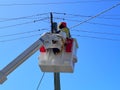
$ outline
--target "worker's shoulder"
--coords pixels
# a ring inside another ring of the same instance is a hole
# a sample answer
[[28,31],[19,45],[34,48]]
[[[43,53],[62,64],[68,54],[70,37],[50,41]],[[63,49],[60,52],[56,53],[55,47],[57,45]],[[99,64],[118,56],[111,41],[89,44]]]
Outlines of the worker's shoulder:
[[69,31],[69,28],[66,27],[61,30]]

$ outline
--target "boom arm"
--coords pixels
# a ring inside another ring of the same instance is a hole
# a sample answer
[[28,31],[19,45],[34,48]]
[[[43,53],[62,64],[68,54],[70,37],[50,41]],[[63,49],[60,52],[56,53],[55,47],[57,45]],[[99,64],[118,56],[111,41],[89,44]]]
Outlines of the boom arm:
[[17,57],[10,63],[0,71],[0,84],[2,84],[6,79],[7,81],[7,76],[13,71],[20,65],[25,61],[39,49],[42,44],[43,46],[43,41],[42,37],[34,43],[22,53]]

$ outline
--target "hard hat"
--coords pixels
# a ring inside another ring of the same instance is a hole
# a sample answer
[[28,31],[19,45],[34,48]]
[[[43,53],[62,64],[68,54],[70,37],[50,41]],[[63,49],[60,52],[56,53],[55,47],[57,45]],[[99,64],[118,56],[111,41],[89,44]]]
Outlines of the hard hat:
[[61,29],[66,27],[66,25],[67,27],[66,22],[61,22],[59,25],[60,30]]
[[61,25],[64,27],[66,27],[66,22],[61,22]]

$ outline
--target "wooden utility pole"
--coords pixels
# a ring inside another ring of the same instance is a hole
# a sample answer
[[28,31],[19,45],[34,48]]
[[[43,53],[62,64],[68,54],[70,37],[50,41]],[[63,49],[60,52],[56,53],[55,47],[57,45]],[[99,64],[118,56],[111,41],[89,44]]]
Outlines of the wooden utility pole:
[[[58,72],[54,72],[54,90],[61,90],[60,85],[60,73]],[[51,33],[56,33],[57,27],[57,23],[55,22],[53,22],[53,15],[51,11],[50,15],[51,27]]]

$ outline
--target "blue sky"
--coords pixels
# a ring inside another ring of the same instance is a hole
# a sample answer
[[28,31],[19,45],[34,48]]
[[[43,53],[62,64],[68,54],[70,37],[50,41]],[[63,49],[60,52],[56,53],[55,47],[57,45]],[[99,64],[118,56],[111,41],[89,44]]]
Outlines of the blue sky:
[[[76,63],[74,73],[61,73],[61,90],[116,90],[120,90],[120,54],[119,56],[120,48],[120,22],[119,24],[120,18],[120,6],[118,6],[100,16],[93,19],[74,28],[70,28],[71,27],[78,24],[83,21],[105,10],[118,3],[119,3],[119,0],[73,0],[75,1],[69,0],[66,1],[62,0],[58,1],[54,0],[40,0],[42,1],[34,0],[2,0],[0,3],[0,61],[0,69],[2,69],[16,57],[39,38],[41,34],[45,32],[50,31],[50,26],[49,13],[53,11],[54,20],[58,23],[62,21],[66,21],[70,29],[72,36],[78,40],[79,48],[77,54],[78,58],[78,62]],[[41,52],[38,51],[8,76],[8,80],[0,86],[0,90],[36,90],[39,81],[43,73],[40,69],[38,65],[38,57]],[[46,73],[38,90],[53,90],[54,86],[53,73]]]

